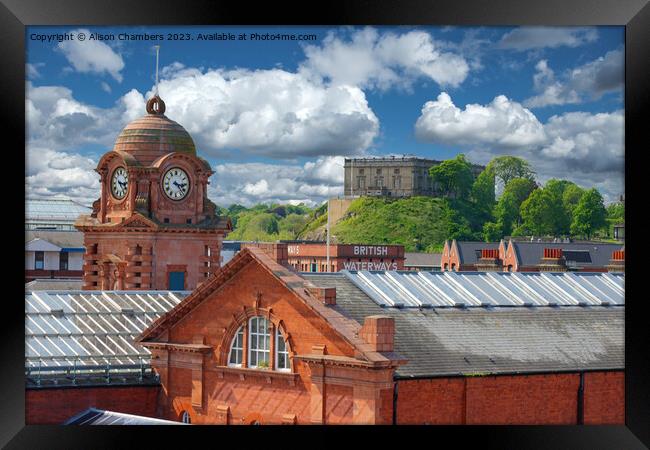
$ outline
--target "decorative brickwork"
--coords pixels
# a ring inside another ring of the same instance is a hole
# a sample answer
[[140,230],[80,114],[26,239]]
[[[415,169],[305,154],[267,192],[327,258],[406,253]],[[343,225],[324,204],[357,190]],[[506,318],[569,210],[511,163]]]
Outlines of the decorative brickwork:
[[[207,197],[208,178],[214,173],[206,161],[197,156],[192,138],[182,126],[164,116],[164,102],[156,96],[148,102],[156,106],[147,109],[148,114],[130,123],[117,138],[114,148],[101,158],[96,170],[100,174],[101,196],[93,205],[93,213],[89,216],[80,216],[74,226],[84,233],[86,252],[84,259],[83,290],[110,289],[170,289],[168,266],[183,266],[183,289],[193,289],[208,278],[220,265],[220,250],[224,235],[232,228],[229,219],[216,216],[216,207]],[[186,174],[185,182],[164,177],[172,171]],[[175,189],[176,197],[170,197],[170,189]]]

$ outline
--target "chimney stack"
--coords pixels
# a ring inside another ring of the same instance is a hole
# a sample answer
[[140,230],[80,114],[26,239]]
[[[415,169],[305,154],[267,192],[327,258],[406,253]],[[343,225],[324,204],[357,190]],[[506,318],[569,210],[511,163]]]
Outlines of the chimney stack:
[[250,243],[242,243],[241,249],[248,247],[252,247],[259,248],[272,258],[278,263],[284,266],[289,266],[288,259],[288,245],[285,243],[281,243],[277,242],[273,243],[255,242]]
[[499,249],[481,249],[481,256],[476,263],[476,267],[478,271],[500,271],[502,266],[502,262],[499,256]]
[[543,256],[540,262],[539,267],[539,271],[558,272],[564,272],[567,270],[566,265],[566,261],[563,256],[563,252],[561,248],[543,248]]
[[394,319],[391,317],[379,315],[365,317],[359,336],[377,352],[392,352],[394,349],[394,338],[395,330]]
[[612,253],[612,257],[609,264],[607,268],[609,272],[625,272],[625,250],[617,250]]

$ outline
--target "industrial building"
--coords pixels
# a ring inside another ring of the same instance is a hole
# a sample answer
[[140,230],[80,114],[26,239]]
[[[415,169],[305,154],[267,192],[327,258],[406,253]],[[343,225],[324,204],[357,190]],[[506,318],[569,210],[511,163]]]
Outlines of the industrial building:
[[441,264],[442,271],[496,271],[517,272],[540,271],[569,271],[592,272],[624,271],[625,265],[624,248],[622,244],[595,242],[547,242],[509,239],[506,243],[503,239],[498,243],[459,241],[454,240],[445,242],[442,255]]
[[[207,198],[207,181],[213,170],[198,155],[188,131],[165,116],[165,104],[157,95],[147,102],[147,115],[129,124],[98,163],[102,191],[90,214],[82,215],[74,224],[85,235],[82,290],[34,290],[25,292],[25,330],[26,424],[50,424],[144,420],[132,416],[195,424],[624,424],[624,274],[617,270],[610,273],[555,271],[525,273],[526,263],[519,259],[512,272],[454,273],[443,255],[444,272],[404,272],[404,247],[383,245],[331,245],[330,264],[327,268],[327,247],[321,243],[246,243],[231,247],[228,263],[220,264],[223,238],[231,228],[230,220],[216,216],[216,207]],[[503,242],[495,248],[477,248],[482,264],[493,268]],[[568,251],[552,247],[547,259],[560,260]],[[446,247],[468,253],[455,242]],[[467,262],[458,258],[457,271]]]
[[84,248],[83,243],[83,235],[76,231],[50,230],[27,230],[25,234],[25,274],[26,282],[30,282],[36,279],[76,279],[81,280],[82,274]]
[[26,343],[30,352],[27,359],[27,423],[61,423],[90,408],[196,424],[341,424],[624,424],[624,275],[619,273],[460,273],[343,271],[336,273],[297,273],[277,260],[278,249],[250,247],[242,250],[193,292],[35,292],[27,295]]

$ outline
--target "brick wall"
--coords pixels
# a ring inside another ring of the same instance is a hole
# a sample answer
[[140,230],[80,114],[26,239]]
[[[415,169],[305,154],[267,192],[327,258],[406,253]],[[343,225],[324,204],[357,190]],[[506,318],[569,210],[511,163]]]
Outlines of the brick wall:
[[[167,396],[163,395],[163,418],[174,420],[183,409],[188,410],[192,416],[192,423],[221,423],[220,408],[229,407],[228,424],[243,424],[251,413],[259,414],[261,423],[282,423],[284,415],[295,415],[298,424],[307,424],[311,422],[309,406],[310,400],[309,372],[305,365],[293,359],[292,366],[298,376],[292,385],[288,380],[264,375],[264,371],[252,371],[258,373],[220,373],[217,366],[222,366],[219,357],[223,344],[227,353],[232,336],[223,336],[233,325],[234,317],[240,315],[244,306],[253,309],[258,293],[262,293],[258,303],[261,308],[272,309],[273,315],[282,320],[285,331],[291,336],[288,343],[292,354],[310,354],[313,346],[326,345],[328,355],[355,356],[351,346],[314,314],[312,310],[291,296],[286,287],[256,263],[251,263],[243,268],[218,291],[200,304],[169,331],[170,342],[190,343],[196,335],[205,337],[205,344],[216,349],[205,356],[202,387],[203,391],[203,408],[199,410],[191,406],[192,385],[190,376],[191,368],[170,367],[168,380],[162,380],[167,389]],[[326,413],[333,419],[347,416],[346,402],[351,402],[351,398],[333,398],[325,403],[333,408]],[[338,389],[327,386],[328,395],[337,395]],[[338,401],[342,402],[338,407],[334,404]]]
[[26,389],[25,394],[25,418],[26,424],[61,424],[81,412],[91,407],[107,410],[150,417],[156,417],[156,409],[159,386],[109,386],[105,387],[78,387]]
[[[578,419],[578,390],[581,376],[576,373],[562,374],[444,378],[415,380],[399,380],[398,388],[397,422],[401,424],[576,424]],[[624,372],[586,372],[584,386],[584,424],[624,424]]]
[[625,398],[624,372],[595,372],[593,373],[586,373],[584,377],[584,424],[624,424],[625,418],[624,398]]
[[464,378],[438,378],[436,379],[404,380],[398,381],[397,424],[462,424],[464,415]]

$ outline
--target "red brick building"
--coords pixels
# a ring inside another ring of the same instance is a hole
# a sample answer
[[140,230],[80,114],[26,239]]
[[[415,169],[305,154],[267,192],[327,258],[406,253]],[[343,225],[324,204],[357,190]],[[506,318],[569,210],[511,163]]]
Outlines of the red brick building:
[[[198,424],[335,424],[339,423],[398,424],[624,424],[624,317],[623,276],[619,274],[558,274],[553,277],[522,273],[466,274],[416,272],[347,272],[298,275],[283,263],[283,245],[272,245],[245,248],[194,291],[150,324],[134,342],[150,350],[150,386],[132,384],[141,408],[135,412],[131,396],[118,393],[119,375],[112,376],[108,385],[30,387],[27,393],[27,424],[55,419],[42,409],[70,411],[73,404],[77,414],[90,407]],[[570,277],[584,289],[566,290],[562,277]],[[134,307],[126,305],[122,314],[135,324]],[[519,287],[534,282],[536,293]],[[68,314],[65,306],[57,319]],[[155,412],[150,399],[156,394]],[[114,385],[115,395],[105,393]]]
[[374,245],[352,244],[330,244],[330,269],[327,268],[327,244],[320,242],[298,241],[283,241],[287,244],[288,258],[288,263],[299,272],[337,272],[341,270],[404,270],[404,247],[400,245]]
[[93,205],[93,213],[89,216],[81,216],[75,224],[76,228],[83,232],[86,251],[84,257],[84,290],[165,289],[183,290],[195,288],[219,267],[221,242],[231,227],[230,220],[216,216],[216,207],[207,197],[208,178],[214,173],[207,162],[198,156],[192,138],[183,127],[165,116],[165,103],[155,95],[146,104],[147,114],[127,125],[119,135],[112,150],[102,156],[96,170],[101,176],[101,197]]
[[511,272],[568,271],[593,272],[624,271],[624,247],[620,244],[589,242],[543,242],[523,241],[511,239],[507,241],[502,240],[498,243],[471,242],[454,240],[445,242],[442,255],[441,266],[441,271],[504,271]]

